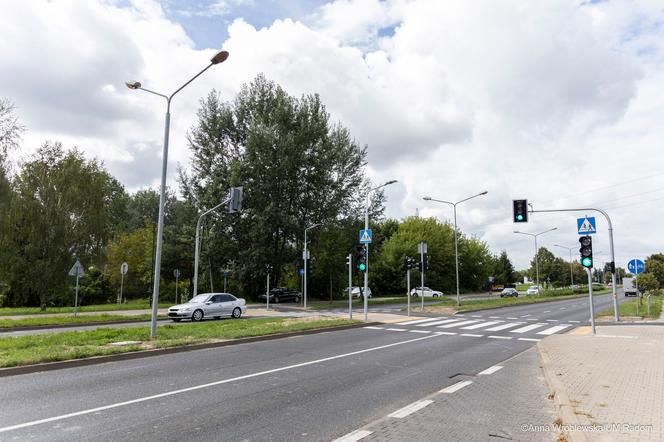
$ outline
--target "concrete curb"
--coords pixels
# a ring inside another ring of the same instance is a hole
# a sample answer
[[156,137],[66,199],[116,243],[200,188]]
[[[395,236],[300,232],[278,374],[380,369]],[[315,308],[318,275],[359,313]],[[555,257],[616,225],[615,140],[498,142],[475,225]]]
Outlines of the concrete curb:
[[4,368],[0,368],[0,378],[4,377],[70,368],[80,367],[118,361],[129,360],[191,351],[237,345],[313,334],[372,326],[382,324],[379,322],[362,323],[332,327],[312,329],[293,332],[234,339],[224,341],[209,343],[188,345],[161,349],[145,350],[107,355],[78,359]]
[[[537,346],[540,365],[546,381],[550,390],[554,395],[553,399],[555,408],[562,420],[562,425],[571,425],[575,426],[581,424],[578,419],[575,413],[563,384],[557,377],[554,371],[550,356],[543,347],[540,341]],[[568,437],[570,441],[583,442],[587,441],[586,435],[583,432],[575,431],[563,433]]]

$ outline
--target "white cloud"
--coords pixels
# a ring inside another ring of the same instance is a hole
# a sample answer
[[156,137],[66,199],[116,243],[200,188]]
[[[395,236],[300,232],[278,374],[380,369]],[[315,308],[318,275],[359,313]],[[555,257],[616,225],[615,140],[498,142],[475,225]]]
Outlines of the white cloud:
[[[664,175],[657,175],[661,169],[664,108],[661,91],[664,86],[662,8],[655,2],[512,1],[463,3],[422,1],[337,0],[321,7],[307,21],[277,20],[267,27],[256,30],[249,19],[236,18],[228,28],[229,38],[222,46],[232,54],[225,64],[213,67],[173,99],[169,183],[174,183],[175,164],[189,162],[184,133],[194,122],[198,99],[214,87],[228,98],[261,71],[294,94],[319,92],[333,117],[349,128],[360,143],[369,145],[370,174],[377,180],[396,178],[400,183],[388,189],[388,215],[399,217],[416,212],[451,219],[451,210],[421,201],[426,194],[443,199],[459,199],[486,189],[489,195],[459,205],[459,225],[465,232],[479,234],[494,250],[507,249],[520,268],[532,257],[532,243],[512,233],[511,198],[527,197],[539,208],[581,206],[599,203],[612,209],[619,262],[664,249],[658,223],[663,205],[643,203],[649,199],[664,198]],[[205,65],[215,50],[197,50],[181,26],[168,20],[157,2],[138,0],[126,8],[117,3],[62,0],[15,3],[0,16],[3,94],[16,103],[19,115],[30,130],[25,142],[28,151],[46,139],[62,140],[106,161],[111,172],[133,189],[158,183],[165,103],[157,97],[124,88],[124,80],[137,79],[146,87],[169,94]],[[575,215],[536,215],[524,229],[535,231],[558,225],[558,231],[543,236],[541,245],[576,244]],[[609,252],[603,220],[595,247]],[[605,186],[641,177],[649,177],[623,186]],[[646,196],[628,196],[651,190]]]

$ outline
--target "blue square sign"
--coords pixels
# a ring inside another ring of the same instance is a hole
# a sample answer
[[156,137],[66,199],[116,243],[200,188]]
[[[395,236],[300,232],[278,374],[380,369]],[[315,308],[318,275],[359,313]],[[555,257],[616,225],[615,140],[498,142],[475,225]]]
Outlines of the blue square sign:
[[596,228],[596,224],[595,217],[589,217],[585,216],[587,217],[577,219],[577,226],[579,235],[585,235],[594,234],[597,232]]
[[372,243],[372,230],[370,229],[365,229],[367,230],[362,229],[361,231],[360,229],[359,242],[362,244],[367,244]]

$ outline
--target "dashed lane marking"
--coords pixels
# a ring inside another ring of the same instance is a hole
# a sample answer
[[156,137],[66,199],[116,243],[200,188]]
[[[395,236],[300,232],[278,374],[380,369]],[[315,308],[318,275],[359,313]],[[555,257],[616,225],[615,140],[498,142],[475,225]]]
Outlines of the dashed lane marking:
[[496,316],[490,316],[487,318],[492,319],[499,319],[502,317]]
[[523,341],[539,342],[542,339],[530,338],[518,338],[518,340]]
[[513,337],[503,336],[499,336],[489,335],[488,338],[494,339],[511,340],[512,338]]
[[433,331],[425,330],[409,330],[409,332],[414,333],[422,333],[420,334],[424,333],[425,334],[430,333]]
[[451,394],[473,383],[471,382],[473,381],[462,381],[447,387],[439,391],[439,393]]
[[487,329],[489,331],[500,331],[508,328],[512,328],[524,324],[521,322],[517,322],[515,323],[508,323]]
[[472,330],[484,327],[486,327],[500,323],[502,321],[488,321],[490,322],[485,322],[468,326],[464,327],[461,328],[467,330]]
[[580,321],[572,320],[571,320],[567,322],[574,323],[580,323]]
[[447,319],[445,320],[433,322],[428,322],[420,324],[415,325],[421,327],[434,326],[447,323],[457,322],[460,320],[458,319]]
[[336,439],[331,442],[356,442],[372,434],[372,431],[364,430],[356,430],[346,435]]
[[373,326],[364,326],[366,327],[362,327],[366,329],[379,330],[383,330],[384,328],[385,327]]
[[517,320],[520,318],[514,317],[508,317],[506,319],[513,320]]
[[551,335],[567,328],[572,326],[569,324],[561,324],[539,332],[536,334],[541,335]]
[[435,321],[442,319],[444,319],[441,317],[438,317],[434,318],[430,318],[415,320],[398,323],[401,325],[410,325],[428,322]]
[[548,324],[538,323],[536,324],[532,324],[513,330],[509,331],[512,333],[524,333],[546,325]]
[[558,322],[558,320],[556,319],[548,319],[545,321],[552,322]]
[[475,334],[463,333],[459,335],[461,336],[470,337],[483,337],[484,335],[479,334]]
[[436,334],[441,335],[446,335],[451,336],[459,334],[455,332],[444,332],[440,331],[442,332],[436,332]]
[[407,329],[393,328],[388,328],[385,330],[390,331],[405,332],[409,331]]
[[502,366],[496,365],[491,367],[490,367],[478,373],[478,375],[489,375],[494,373],[498,371],[504,367]]
[[459,323],[455,323],[438,326],[436,327],[439,328],[448,328],[465,325],[469,325],[470,324],[480,322],[476,320],[467,320],[469,321],[464,321]]
[[415,412],[433,403],[433,400],[420,400],[406,406],[388,415],[389,417],[398,418],[402,418],[406,417]]

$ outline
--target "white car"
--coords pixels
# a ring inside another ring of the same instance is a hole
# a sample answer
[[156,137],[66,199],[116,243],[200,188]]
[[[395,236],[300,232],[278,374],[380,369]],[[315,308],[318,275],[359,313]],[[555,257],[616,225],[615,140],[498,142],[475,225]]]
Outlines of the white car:
[[205,318],[212,318],[217,319],[223,316],[228,316],[236,319],[241,317],[241,315],[247,311],[245,299],[236,297],[228,293],[209,293],[197,295],[189,301],[183,304],[173,306],[168,309],[168,317],[177,323],[183,319],[191,319],[192,322],[196,321],[200,321]]
[[434,290],[430,288],[426,287],[422,290],[422,287],[416,287],[411,290],[410,295],[416,297],[420,296],[427,297],[441,297],[443,296],[443,292]]
[[[351,287],[351,295],[354,297],[360,298],[364,289],[365,288],[361,287],[353,286],[355,287]],[[368,298],[372,298],[372,292],[370,287],[368,287],[367,290]],[[348,291],[347,287],[344,292],[344,296],[346,296]]]
[[541,290],[539,286],[535,285],[533,285],[528,288],[526,292],[527,295],[539,295]]

